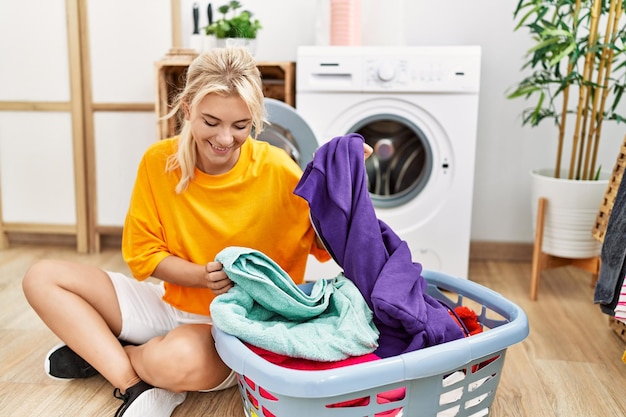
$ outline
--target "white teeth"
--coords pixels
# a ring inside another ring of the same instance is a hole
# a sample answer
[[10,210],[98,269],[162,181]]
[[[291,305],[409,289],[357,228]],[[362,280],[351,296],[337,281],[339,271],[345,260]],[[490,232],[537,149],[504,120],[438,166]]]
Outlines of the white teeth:
[[228,151],[233,146],[223,147],[219,147],[215,145],[210,141],[208,141],[211,147],[218,151],[223,152]]

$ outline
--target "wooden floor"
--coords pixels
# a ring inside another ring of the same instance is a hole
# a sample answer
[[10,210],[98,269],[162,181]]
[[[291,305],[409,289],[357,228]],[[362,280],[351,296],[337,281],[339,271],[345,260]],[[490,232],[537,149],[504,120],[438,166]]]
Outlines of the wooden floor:
[[[626,365],[620,361],[626,344],[608,327],[608,318],[592,303],[593,291],[590,285],[590,275],[571,266],[543,272],[538,301],[533,302],[528,299],[530,264],[525,262],[478,261],[470,263],[470,279],[495,290],[522,307],[529,316],[531,334],[525,341],[509,348],[497,394],[490,417],[598,417],[626,415]],[[118,250],[108,249],[97,255],[78,255],[70,248],[43,246],[20,246],[0,251],[0,417],[63,417],[113,416],[120,402],[112,396],[113,387],[100,376],[86,380],[66,382],[49,379],[43,372],[43,360],[46,353],[58,340],[42,323],[27,304],[21,290],[21,278],[31,262],[43,258],[61,258],[72,259],[118,271],[127,271]],[[174,416],[198,417],[202,416],[243,417],[242,405],[236,387],[219,393],[190,393],[185,402],[175,410]]]

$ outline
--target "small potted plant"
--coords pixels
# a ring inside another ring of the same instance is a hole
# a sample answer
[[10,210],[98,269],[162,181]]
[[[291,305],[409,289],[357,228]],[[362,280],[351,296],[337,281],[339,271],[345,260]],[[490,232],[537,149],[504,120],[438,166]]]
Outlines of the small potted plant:
[[222,16],[215,21],[210,23],[206,28],[206,35],[213,36],[217,39],[216,45],[219,47],[232,46],[247,46],[254,54],[257,33],[262,27],[258,19],[253,19],[253,13],[247,10],[238,11],[242,8],[242,4],[238,1],[234,0],[226,4],[219,7],[218,11]]

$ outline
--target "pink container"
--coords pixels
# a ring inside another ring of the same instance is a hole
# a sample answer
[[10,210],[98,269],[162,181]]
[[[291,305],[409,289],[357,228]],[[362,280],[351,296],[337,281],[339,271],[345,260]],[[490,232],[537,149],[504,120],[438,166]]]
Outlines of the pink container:
[[361,44],[361,5],[360,0],[331,0],[330,21],[330,44],[335,45],[352,46]]

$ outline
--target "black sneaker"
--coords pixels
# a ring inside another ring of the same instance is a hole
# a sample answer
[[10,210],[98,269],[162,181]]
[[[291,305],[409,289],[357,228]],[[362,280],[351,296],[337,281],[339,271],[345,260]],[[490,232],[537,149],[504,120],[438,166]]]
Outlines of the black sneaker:
[[117,411],[114,417],[170,417],[174,409],[186,399],[186,393],[176,393],[155,387],[143,381],[141,381],[126,390],[123,395],[118,387],[115,389],[113,395],[117,398],[124,402]]
[[[100,374],[97,370],[65,344],[61,343],[52,348],[45,357],[44,366],[45,371],[48,376],[53,379],[64,380],[88,378]],[[122,347],[133,343],[120,340]]]
[[83,378],[87,378],[97,375],[98,371],[66,345],[62,343],[55,346],[49,351],[45,358],[44,367],[47,374],[50,378],[63,380]]

